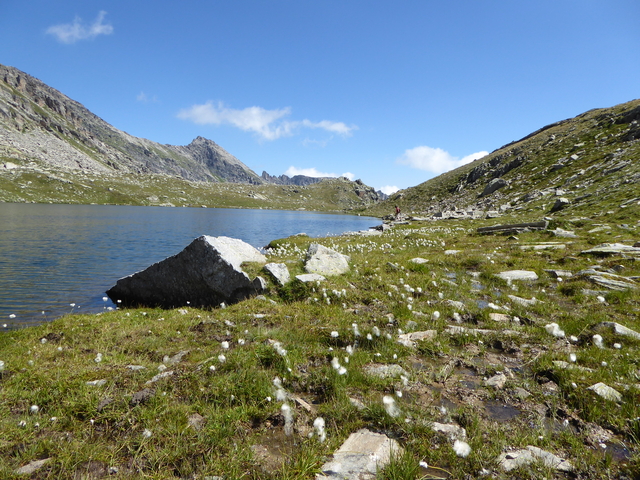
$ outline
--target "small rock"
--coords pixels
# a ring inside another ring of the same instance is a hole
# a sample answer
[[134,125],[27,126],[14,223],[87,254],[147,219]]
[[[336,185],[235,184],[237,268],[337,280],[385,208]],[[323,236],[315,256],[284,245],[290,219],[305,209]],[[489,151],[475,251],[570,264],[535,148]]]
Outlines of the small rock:
[[189,416],[187,421],[188,425],[195,429],[197,431],[201,430],[205,421],[204,417],[203,417],[197,413],[196,413]]
[[417,257],[413,258],[409,261],[415,264],[424,264],[428,263],[428,260],[420,257]]
[[462,439],[466,439],[466,431],[463,427],[453,424],[444,424],[436,422],[432,422],[432,428],[434,431],[442,433],[448,436],[451,440]]
[[496,276],[505,280],[510,281],[518,280],[527,281],[533,281],[538,279],[538,275],[533,271],[519,270],[510,270],[512,271],[507,271],[496,274]]
[[485,380],[485,385],[488,386],[493,387],[497,389],[502,389],[506,383],[507,379],[506,375],[505,375],[501,373],[489,378],[489,379]]
[[20,475],[30,475],[32,474],[41,468],[51,460],[51,458],[46,458],[39,460],[33,461],[26,465],[15,470],[15,474]]
[[553,213],[561,210],[569,206],[571,203],[568,199],[564,197],[559,197],[561,198],[557,198],[555,202],[550,211],[550,213]]
[[361,429],[351,435],[333,455],[333,459],[322,466],[322,473],[316,476],[316,480],[350,480],[354,479],[363,480],[374,480],[378,470],[384,468],[390,460],[392,455],[398,456],[402,455],[403,450],[397,442],[385,435],[372,432],[366,429]]
[[408,373],[399,365],[395,364],[369,364],[364,367],[364,370],[367,374],[381,378],[396,377],[403,375],[408,377]]
[[622,401],[622,395],[616,390],[601,382],[595,384],[587,389],[594,391],[598,395],[608,400],[618,402],[618,403]]
[[142,390],[133,394],[133,395],[129,405],[134,406],[145,403],[155,394],[155,390],[150,388],[146,388]]
[[326,278],[324,276],[317,274],[301,274],[296,276],[296,279],[304,283],[308,283],[321,282],[326,281]]
[[329,248],[313,242],[309,247],[307,253],[307,259],[305,263],[305,269],[308,273],[329,276],[344,274],[349,271],[349,257]]
[[437,330],[430,330],[426,331],[414,332],[398,335],[398,343],[410,348],[416,348],[416,342],[428,339],[433,339],[437,334]]
[[283,263],[269,263],[264,266],[264,270],[280,285],[282,286],[290,281],[290,274],[287,266]]

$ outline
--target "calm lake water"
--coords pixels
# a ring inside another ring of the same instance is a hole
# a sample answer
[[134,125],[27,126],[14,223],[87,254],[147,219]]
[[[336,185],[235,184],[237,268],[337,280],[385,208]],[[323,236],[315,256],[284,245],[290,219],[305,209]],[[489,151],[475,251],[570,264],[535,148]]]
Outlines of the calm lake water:
[[105,293],[119,278],[129,275],[165,258],[178,253],[194,239],[202,235],[227,236],[241,239],[258,248],[265,246],[272,240],[303,232],[314,237],[340,234],[349,231],[365,230],[380,223],[375,218],[292,211],[265,210],[143,207],[126,206],[23,204],[0,203],[0,330],[40,324],[68,313],[99,312],[112,305],[110,300],[104,301]]

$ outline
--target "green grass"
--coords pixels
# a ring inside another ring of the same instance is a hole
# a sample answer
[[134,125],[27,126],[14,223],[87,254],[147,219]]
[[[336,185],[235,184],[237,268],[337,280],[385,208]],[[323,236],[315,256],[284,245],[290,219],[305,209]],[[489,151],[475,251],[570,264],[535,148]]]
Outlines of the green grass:
[[[640,263],[623,257],[598,258],[579,254],[595,239],[605,240],[609,233],[588,234],[593,225],[587,221],[574,228],[579,235],[566,250],[522,251],[519,246],[548,240],[547,232],[531,232],[510,243],[502,236],[477,236],[465,222],[399,226],[378,237],[291,238],[272,242],[271,261],[286,261],[293,273],[301,273],[305,248],[314,240],[351,256],[352,271],[318,286],[293,283],[281,288],[271,285],[266,300],[251,299],[221,310],[179,310],[136,309],[68,316],[40,326],[0,334],[0,359],[6,363],[0,382],[0,477],[14,478],[14,469],[40,458],[53,459],[35,475],[39,478],[73,478],[92,470],[111,471],[114,478],[190,478],[220,475],[226,478],[313,478],[327,458],[353,432],[363,427],[388,434],[399,442],[406,452],[378,473],[381,478],[472,478],[487,470],[496,478],[512,478],[499,470],[495,460],[502,451],[535,445],[573,462],[579,478],[631,478],[639,460],[639,341],[601,331],[605,349],[592,345],[595,324],[613,320],[640,332],[640,297],[638,291],[604,293],[604,303],[583,289],[598,289],[583,279],[557,281],[543,271],[551,267],[578,271],[597,263],[606,268],[624,264],[624,276],[639,276]],[[455,423],[464,427],[472,450],[467,458],[457,457],[447,436],[431,431],[430,422]],[[273,379],[279,377],[294,412],[293,436],[287,438]],[[437,330],[437,336],[412,349],[395,343],[399,331]],[[540,275],[537,282],[507,284],[493,275],[507,269],[532,269]],[[407,373],[407,378],[378,378],[366,373],[368,364],[399,364]],[[516,470],[517,478],[567,478],[538,463]],[[521,413],[509,421],[496,421],[487,410],[488,401],[508,405]],[[601,381],[623,394],[619,405],[599,397],[586,388]],[[612,458],[598,445],[603,442],[624,444],[628,459]],[[484,379],[507,370],[508,382],[502,391],[484,386]],[[488,302],[501,306],[509,318],[520,317],[520,323],[493,321]],[[315,417],[324,417],[328,438],[322,445],[312,434]],[[549,336],[544,326],[554,321],[578,342]],[[389,417],[381,401],[384,395],[395,395],[400,416]],[[558,368],[553,361],[568,361],[569,352],[577,355],[576,365],[592,371]],[[543,301],[528,308],[511,302],[509,294]],[[143,403],[132,404],[133,394],[152,387],[153,393]],[[489,333],[445,333],[450,324]],[[173,374],[148,385],[162,363]],[[341,376],[330,364],[335,356],[347,372]],[[259,453],[271,445],[283,444],[280,452]],[[574,426],[570,431],[554,427],[565,420]],[[311,405],[311,412],[293,399],[298,396]],[[420,267],[410,261],[417,256],[429,261]],[[196,428],[189,422],[196,414],[203,419]],[[187,352],[173,365],[170,359],[180,352]],[[458,249],[457,255],[442,255],[445,249]],[[530,393],[526,400],[518,396],[518,388]],[[425,471],[417,462],[426,461],[433,469]],[[462,311],[446,300],[463,302]],[[272,343],[279,342],[286,354],[279,353]],[[104,378],[104,386],[86,384]],[[146,367],[131,371],[129,365]]]

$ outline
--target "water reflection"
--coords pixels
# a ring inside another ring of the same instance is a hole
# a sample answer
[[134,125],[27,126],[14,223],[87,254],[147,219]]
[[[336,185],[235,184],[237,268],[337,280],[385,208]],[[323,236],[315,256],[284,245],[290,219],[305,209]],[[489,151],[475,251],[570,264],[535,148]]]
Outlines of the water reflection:
[[71,312],[97,312],[113,304],[103,301],[104,292],[123,276],[131,274],[180,251],[199,235],[228,236],[241,239],[257,247],[262,247],[272,240],[303,232],[313,236],[323,236],[368,228],[380,223],[373,218],[291,211],[146,207],[90,205],[52,205],[0,203],[0,326],[7,324],[7,328],[38,324]]

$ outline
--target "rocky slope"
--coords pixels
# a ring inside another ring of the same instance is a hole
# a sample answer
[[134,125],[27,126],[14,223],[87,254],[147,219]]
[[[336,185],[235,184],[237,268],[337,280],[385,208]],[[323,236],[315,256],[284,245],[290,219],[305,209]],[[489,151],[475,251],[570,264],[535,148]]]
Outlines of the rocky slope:
[[[46,174],[51,178],[62,172],[89,175],[100,175],[113,178],[125,175],[162,175],[195,182],[249,184],[254,185],[283,185],[306,186],[319,182],[324,179],[301,176],[272,176],[265,172],[260,176],[213,141],[198,136],[187,146],[166,145],[132,136],[112,126],[89,111],[82,105],[33,77],[15,68],[0,65],[0,164],[5,170],[16,167]],[[373,190],[359,182],[353,182],[353,194],[362,199],[364,205],[381,199]],[[24,201],[24,198],[0,198],[5,201]]]
[[596,210],[605,198],[610,203],[620,205],[640,197],[637,185],[640,178],[640,99],[609,108],[594,109],[576,117],[548,125],[517,141],[504,146],[481,159],[441,175],[417,186],[398,192],[370,211],[385,213],[393,212],[393,204],[399,204],[404,212],[432,218],[482,217],[509,214],[521,216],[538,216],[548,214],[553,210],[572,215],[579,214],[586,209]]

